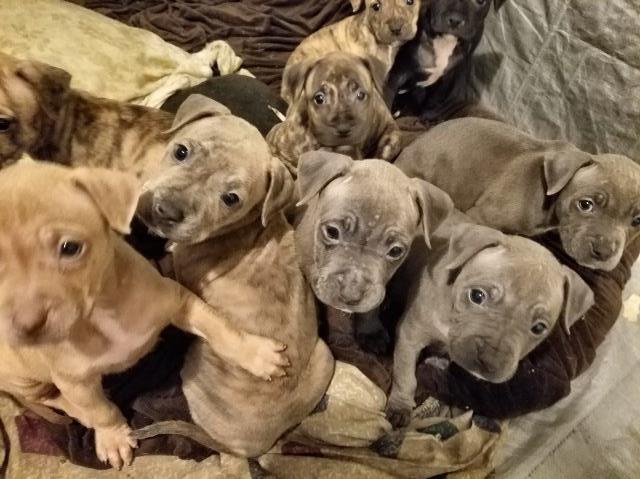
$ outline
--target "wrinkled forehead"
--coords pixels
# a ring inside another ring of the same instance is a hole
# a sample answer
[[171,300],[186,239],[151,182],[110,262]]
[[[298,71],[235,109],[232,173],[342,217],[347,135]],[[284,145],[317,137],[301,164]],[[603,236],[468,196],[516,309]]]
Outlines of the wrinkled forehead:
[[596,158],[595,163],[580,169],[576,172],[571,182],[571,186],[577,190],[582,190],[591,188],[598,189],[604,189],[606,193],[613,195],[618,203],[629,204],[640,204],[640,166],[628,158],[620,155],[601,155]]
[[310,73],[307,80],[307,88],[314,90],[329,84],[341,87],[354,82],[360,86],[367,87],[371,84],[371,78],[368,70],[364,65],[357,57],[339,55],[337,56],[331,56],[319,61],[313,68]]

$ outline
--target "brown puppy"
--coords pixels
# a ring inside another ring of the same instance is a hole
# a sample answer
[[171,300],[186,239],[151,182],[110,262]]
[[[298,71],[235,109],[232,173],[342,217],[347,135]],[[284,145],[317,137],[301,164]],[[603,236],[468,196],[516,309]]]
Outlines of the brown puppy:
[[[417,31],[417,22],[420,10],[420,0],[350,0],[355,13],[364,6],[365,10],[334,24],[324,27],[303,40],[290,56],[285,67],[285,74],[289,67],[301,62],[317,60],[332,52],[340,51],[354,54],[363,58],[373,58],[382,64],[382,81],[384,81],[393,64],[400,46],[414,37]],[[284,84],[281,95],[290,105],[293,99]]]
[[355,159],[373,157],[389,161],[394,159],[400,151],[400,131],[381,96],[383,86],[379,75],[375,74],[375,61],[357,57],[351,54],[336,52],[317,60],[297,64],[288,69],[283,80],[283,87],[293,99],[287,112],[287,119],[273,128],[267,137],[274,155],[287,162],[291,171],[295,172],[299,156],[306,151],[327,150],[345,154]]
[[137,183],[131,175],[102,169],[71,169],[56,165],[22,161],[0,172],[0,266],[0,389],[18,397],[25,404],[42,404],[64,411],[87,427],[95,429],[97,456],[115,467],[131,461],[134,442],[122,413],[105,396],[101,383],[102,375],[125,370],[150,351],[162,329],[170,323],[207,339],[218,356],[263,378],[285,374],[282,367],[287,361],[281,352],[285,347],[279,342],[239,331],[228,320],[178,284],[161,276],[147,261],[132,250],[114,231],[126,232],[136,205],[138,194]]
[[31,61],[22,61],[0,53],[0,166],[18,160],[23,153],[29,154],[31,158],[76,166],[94,166],[125,170],[141,176],[161,157],[168,139],[163,132],[170,128],[172,118],[170,114],[156,109],[133,105],[95,97],[87,93],[69,88],[71,77],[66,71],[42,63]]
[[[293,232],[281,211],[293,194],[293,179],[281,161],[271,156],[268,146],[258,130],[214,101],[199,95],[192,95],[179,107],[173,127],[180,128],[166,151],[166,164],[173,164],[163,175],[146,185],[139,209],[145,222],[157,233],[175,242],[174,265],[177,279],[240,327],[287,343],[288,357],[293,361],[286,377],[270,382],[260,381],[240,370],[221,361],[206,343],[199,341],[191,347],[181,374],[183,390],[193,419],[207,434],[187,423],[158,423],[135,433],[138,438],[169,432],[186,434],[217,450],[252,457],[266,452],[283,433],[303,420],[320,401],[333,374],[334,362],[327,345],[318,338],[315,301],[298,265]],[[201,118],[184,126],[184,119],[193,116]],[[166,212],[173,212],[173,219],[168,221]]]

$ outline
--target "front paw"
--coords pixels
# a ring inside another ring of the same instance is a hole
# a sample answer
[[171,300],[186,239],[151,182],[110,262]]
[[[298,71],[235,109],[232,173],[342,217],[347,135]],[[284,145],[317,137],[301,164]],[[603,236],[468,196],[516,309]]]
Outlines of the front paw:
[[95,438],[96,454],[99,460],[104,463],[108,462],[113,467],[119,470],[122,468],[123,464],[130,465],[133,459],[133,453],[132,448],[137,447],[137,442],[131,435],[131,430],[127,424],[124,424],[109,428],[95,428]]
[[243,339],[243,345],[240,352],[242,356],[238,358],[238,364],[254,376],[270,381],[275,377],[281,377],[286,376],[286,367],[290,367],[290,363],[285,353],[286,345],[278,341],[272,339],[251,334],[247,334]]
[[397,157],[401,150],[402,138],[400,130],[394,130],[383,135],[378,146],[377,156],[381,159],[387,161],[393,161]]
[[355,336],[357,344],[365,351],[377,355],[383,355],[388,352],[392,343],[389,333],[383,328],[382,328],[373,332],[356,332]]
[[389,404],[386,409],[385,412],[387,419],[395,429],[407,426],[409,424],[411,417],[411,407],[404,405],[397,405]]

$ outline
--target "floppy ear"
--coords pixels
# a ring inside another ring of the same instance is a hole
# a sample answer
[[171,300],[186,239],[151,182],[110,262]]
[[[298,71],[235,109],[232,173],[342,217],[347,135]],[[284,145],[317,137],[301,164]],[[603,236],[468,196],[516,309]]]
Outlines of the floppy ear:
[[374,84],[377,90],[383,95],[385,89],[387,72],[385,65],[381,61],[376,58],[370,57],[363,58],[360,59],[364,65],[370,73]]
[[494,10],[497,12],[506,2],[506,0],[494,0]]
[[546,188],[546,195],[551,196],[560,192],[568,184],[579,169],[593,163],[593,161],[588,154],[581,152],[554,152],[549,154],[545,155],[543,165]]
[[420,211],[422,227],[425,241],[428,247],[431,248],[430,237],[450,214],[453,210],[454,206],[452,200],[448,194],[439,188],[423,180],[414,177],[411,181],[411,190]]
[[315,62],[309,61],[303,61],[287,66],[284,71],[281,90],[281,97],[290,105],[302,94],[306,80]]
[[15,71],[15,75],[30,85],[36,93],[40,104],[46,114],[51,116],[57,113],[60,109],[66,94],[70,89],[71,75],[64,70],[47,64],[31,61],[22,61],[18,63]]
[[569,335],[571,326],[576,322],[581,319],[594,304],[594,295],[592,290],[576,272],[565,266],[563,268],[565,277],[564,282],[564,304],[560,319],[565,330]]
[[299,200],[297,206],[303,205],[316,195],[329,183],[336,178],[343,176],[350,171],[354,161],[348,156],[336,153],[318,150],[304,153],[299,157],[297,184]]
[[261,217],[262,225],[266,226],[271,218],[288,204],[292,198],[294,190],[294,181],[289,171],[282,162],[277,157],[272,157],[271,165],[268,174],[268,190],[263,205]]
[[463,223],[455,227],[451,235],[449,245],[446,262],[446,269],[452,271],[460,268],[482,250],[504,244],[504,234],[497,230],[487,227],[470,223]]
[[177,111],[171,128],[165,133],[173,133],[190,123],[203,118],[227,115],[231,114],[230,110],[225,106],[218,102],[201,94],[192,94],[183,101]]
[[73,171],[72,180],[73,185],[88,195],[106,220],[111,228],[119,233],[126,234],[130,233],[130,224],[135,213],[140,191],[140,184],[134,175],[118,171],[101,168],[78,168]]
[[358,11],[362,6],[364,4],[365,0],[350,0],[351,5],[354,13]]

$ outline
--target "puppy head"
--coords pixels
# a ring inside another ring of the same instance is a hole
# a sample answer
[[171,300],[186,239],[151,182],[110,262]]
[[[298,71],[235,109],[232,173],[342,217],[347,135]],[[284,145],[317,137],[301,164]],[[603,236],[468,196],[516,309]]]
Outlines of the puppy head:
[[442,191],[423,181],[406,177],[397,167],[380,160],[364,160],[355,162],[345,155],[316,151],[301,155],[298,173],[300,204],[315,202],[307,208],[314,214],[313,235],[313,258],[307,276],[318,299],[325,304],[344,311],[360,313],[372,310],[383,301],[385,293],[385,285],[404,260],[415,236],[423,236],[428,245],[430,236],[453,209],[452,200]]
[[9,56],[0,54],[0,167],[19,159],[24,152],[29,152],[36,148],[46,129],[48,124],[55,120],[62,106],[69,88],[71,77],[66,71],[42,63],[30,61],[21,61]]
[[322,146],[332,147],[363,144],[368,139],[372,126],[372,119],[378,117],[380,109],[386,108],[380,95],[382,80],[376,60],[366,60],[350,54],[336,52],[328,55],[315,62],[305,62],[293,65],[286,69],[284,77],[284,96],[292,99],[293,108],[299,113],[300,119]]
[[167,147],[161,171],[146,183],[138,205],[138,214],[155,233],[179,243],[196,243],[258,218],[266,225],[270,218],[287,204],[293,194],[293,179],[284,165],[270,154],[268,146],[257,129],[245,121],[232,115],[223,105],[201,95],[191,95],[179,108],[171,130],[172,138]]
[[555,211],[559,226],[559,233],[565,251],[580,264],[593,269],[612,270],[619,262],[628,239],[636,235],[640,229],[640,166],[627,157],[615,155],[591,155],[576,150],[548,154],[544,161],[544,174],[548,196],[556,198]]
[[[490,9],[491,0],[431,0],[423,11],[423,27],[431,36],[435,35],[450,34],[465,40],[469,40],[481,33],[484,27],[484,21]],[[496,10],[502,5],[496,2]]]
[[583,316],[593,304],[593,293],[583,280],[573,271],[559,264],[550,252],[533,241],[519,237],[505,235],[493,229],[475,225],[462,225],[453,234],[446,259],[451,281],[451,296],[453,304],[449,334],[449,353],[452,360],[479,378],[494,383],[505,382],[514,375],[521,360],[547,337],[557,323],[568,331],[571,325]]
[[419,16],[421,0],[350,0],[355,13],[364,5],[365,9],[363,13],[365,22],[369,29],[376,39],[379,44],[388,45],[399,45],[411,39],[415,36],[417,29],[417,21]]
[[0,172],[0,188],[3,198],[0,208],[0,336],[13,345],[48,344],[64,340],[88,317],[103,287],[102,282],[106,270],[113,263],[115,235],[110,230],[126,233],[135,210],[139,186],[135,178],[126,174],[97,168],[72,170],[61,166],[23,161],[10,166]]

